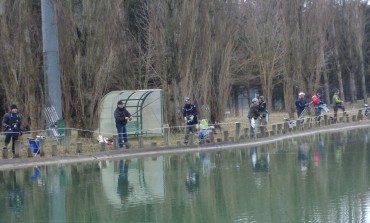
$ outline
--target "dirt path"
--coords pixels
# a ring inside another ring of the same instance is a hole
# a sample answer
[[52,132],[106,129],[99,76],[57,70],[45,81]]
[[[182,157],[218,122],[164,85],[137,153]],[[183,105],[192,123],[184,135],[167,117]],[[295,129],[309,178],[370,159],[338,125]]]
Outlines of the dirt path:
[[279,135],[263,138],[252,140],[248,140],[237,142],[225,142],[213,144],[208,144],[200,146],[167,147],[153,148],[122,150],[114,150],[103,152],[87,155],[82,154],[78,155],[70,156],[48,157],[44,158],[40,157],[14,159],[0,160],[0,170],[16,169],[25,168],[43,165],[58,164],[66,164],[71,163],[95,161],[111,159],[121,159],[137,157],[150,156],[169,155],[189,153],[204,151],[226,150],[243,148],[267,144],[281,140],[305,136],[320,133],[325,133],[343,131],[361,128],[370,128],[370,120],[357,122],[343,123],[306,130],[302,132],[289,133],[284,135]]

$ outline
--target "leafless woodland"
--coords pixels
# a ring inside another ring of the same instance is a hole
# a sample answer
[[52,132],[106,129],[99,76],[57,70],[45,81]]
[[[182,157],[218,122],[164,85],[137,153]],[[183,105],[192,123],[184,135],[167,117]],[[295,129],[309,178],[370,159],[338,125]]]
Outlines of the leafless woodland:
[[[329,103],[333,89],[338,89],[348,103],[365,98],[370,89],[369,72],[370,57],[369,44],[369,5],[357,0],[262,0],[152,0],[56,0],[59,41],[63,111],[67,126],[94,130],[97,126],[99,100],[107,93],[113,90],[159,88],[164,89],[164,112],[165,122],[176,126],[181,122],[178,112],[182,96],[190,96],[197,105],[209,105],[211,122],[222,121],[228,98],[239,93],[237,89],[258,87],[266,98],[270,110],[274,109],[272,101],[279,99],[283,101],[285,111],[293,115],[296,96],[300,90],[310,95],[319,90],[323,93],[325,101]],[[26,124],[30,129],[42,129],[44,124],[42,113],[44,102],[44,83],[40,0],[0,0],[0,95],[1,109],[4,113],[10,103],[17,102],[24,116]]]

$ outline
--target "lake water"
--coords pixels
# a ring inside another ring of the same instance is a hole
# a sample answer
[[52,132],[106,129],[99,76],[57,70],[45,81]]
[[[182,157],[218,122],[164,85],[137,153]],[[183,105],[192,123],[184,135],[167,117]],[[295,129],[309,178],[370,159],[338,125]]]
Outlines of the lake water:
[[258,147],[182,155],[139,158],[67,165],[59,165],[41,166],[33,168],[0,172],[0,222],[66,222],[70,223],[111,222],[180,222],[263,222],[370,222],[370,156],[369,129],[362,129],[330,134],[318,134],[302,138],[296,138]]

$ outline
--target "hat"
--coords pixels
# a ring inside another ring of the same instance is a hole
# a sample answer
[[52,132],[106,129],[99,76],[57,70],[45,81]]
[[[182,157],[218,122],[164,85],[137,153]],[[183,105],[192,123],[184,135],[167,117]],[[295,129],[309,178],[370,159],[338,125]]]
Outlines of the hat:
[[367,103],[366,105],[365,103],[364,107],[368,107]]
[[299,95],[299,96],[303,95],[304,97],[305,93],[304,92],[300,92]]
[[185,97],[183,98],[184,102],[186,102],[190,101],[190,98],[189,97]]
[[117,105],[123,105],[124,104],[122,100],[119,100],[117,103]]
[[259,96],[259,100],[260,98],[263,102],[264,99],[264,96]]
[[258,99],[257,98],[253,98],[252,101],[253,103],[258,101]]
[[10,107],[10,109],[17,109],[17,105],[16,104],[12,104]]

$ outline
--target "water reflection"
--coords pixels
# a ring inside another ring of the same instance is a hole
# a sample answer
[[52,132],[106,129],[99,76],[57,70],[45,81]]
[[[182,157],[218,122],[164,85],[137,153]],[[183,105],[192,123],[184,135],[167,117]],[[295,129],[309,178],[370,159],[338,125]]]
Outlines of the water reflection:
[[40,168],[37,166],[33,168],[33,174],[30,179],[32,183],[33,182],[37,182],[38,186],[42,186],[43,185],[42,180],[42,176]]
[[132,190],[132,186],[129,190],[128,171],[130,160],[120,160],[119,163],[119,175],[118,180],[117,191],[121,198],[121,201],[125,200],[129,194]]
[[308,166],[310,157],[310,147],[308,143],[304,142],[305,143],[300,144],[298,148],[298,158],[300,165],[300,170],[303,172],[307,171]]
[[370,159],[368,137],[368,130],[358,130],[347,132],[340,132],[333,134],[318,134],[303,138],[286,140],[260,147],[210,152],[202,152],[177,156],[137,158],[65,165],[40,166],[27,169],[0,172],[0,222],[123,222],[165,222],[348,222],[369,222],[370,173]]
[[270,157],[269,153],[259,153],[257,148],[256,147],[251,149],[251,155],[252,167],[254,172],[268,172],[269,170]]
[[320,135],[318,142],[316,144],[316,148],[315,148],[313,156],[314,164],[316,167],[320,166],[322,161],[324,158],[325,152],[324,147],[325,149],[325,144],[323,139]]
[[24,210],[24,192],[23,190],[17,181],[15,171],[11,171],[10,170],[9,175],[6,179],[6,189],[8,194],[7,197],[7,205],[6,205],[11,212],[15,215],[17,215]]
[[104,161],[100,162],[101,183],[107,200],[110,204],[117,208],[125,207],[153,201],[164,198],[165,190],[164,181],[165,183],[164,166],[164,161],[162,156],[154,159],[149,158],[139,159],[126,159],[115,161]]

